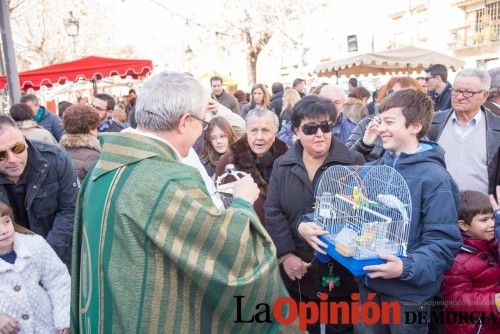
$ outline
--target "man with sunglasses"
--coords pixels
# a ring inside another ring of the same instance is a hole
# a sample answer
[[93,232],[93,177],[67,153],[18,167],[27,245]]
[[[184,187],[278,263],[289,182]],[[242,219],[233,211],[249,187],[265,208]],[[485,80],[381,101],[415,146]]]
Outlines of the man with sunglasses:
[[79,189],[79,184],[70,159],[65,151],[58,146],[26,139],[9,116],[0,116],[0,201],[10,206],[13,210],[16,222],[45,238],[65,264],[69,266],[71,258],[71,244],[76,200]]
[[453,84],[451,102],[453,108],[435,113],[428,134],[429,139],[435,141],[444,148],[446,165],[448,170],[461,190],[473,190],[492,195],[496,185],[500,183],[500,165],[499,161],[500,139],[500,117],[482,106],[487,99],[490,86],[490,78],[487,72],[479,69],[466,69],[458,73]]
[[434,111],[445,110],[451,108],[451,92],[452,86],[447,80],[447,69],[444,65],[440,64],[435,64],[426,69],[425,70],[426,74],[425,78],[428,93],[434,102]]

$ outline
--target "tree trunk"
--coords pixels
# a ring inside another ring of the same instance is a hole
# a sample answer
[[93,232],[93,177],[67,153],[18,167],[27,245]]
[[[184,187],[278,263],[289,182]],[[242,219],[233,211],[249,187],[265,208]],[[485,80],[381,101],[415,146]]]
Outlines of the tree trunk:
[[247,52],[247,63],[248,79],[248,83],[249,87],[251,87],[256,84],[257,80],[256,73],[256,68],[257,60],[254,53],[253,52],[249,52],[248,54]]

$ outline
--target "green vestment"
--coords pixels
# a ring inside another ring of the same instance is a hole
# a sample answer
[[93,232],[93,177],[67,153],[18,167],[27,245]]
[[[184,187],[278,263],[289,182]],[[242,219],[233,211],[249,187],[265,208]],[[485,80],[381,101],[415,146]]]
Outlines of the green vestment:
[[237,317],[235,296],[242,296],[242,319],[247,320],[257,312],[256,307],[259,303],[267,303],[270,307],[279,296],[288,296],[280,276],[275,247],[270,237],[259,221],[251,205],[237,198],[225,213],[219,213],[211,201],[202,178],[197,170],[180,162],[171,147],[162,141],[137,134],[121,133],[101,135],[102,152],[98,162],[83,184],[78,201],[74,232],[72,279],[72,333],[275,333],[280,326],[276,323],[234,323]]

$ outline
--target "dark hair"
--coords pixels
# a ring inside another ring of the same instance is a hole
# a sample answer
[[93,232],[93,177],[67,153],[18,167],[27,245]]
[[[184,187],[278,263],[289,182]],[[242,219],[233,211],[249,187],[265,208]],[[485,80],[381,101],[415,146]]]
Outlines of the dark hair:
[[221,117],[214,117],[209,123],[204,136],[204,144],[202,152],[200,156],[200,161],[209,161],[213,165],[217,165],[218,157],[219,153],[216,152],[211,143],[210,138],[211,133],[214,128],[217,127],[227,135],[228,139],[228,148],[237,140],[237,136],[230,124],[225,118]]
[[11,117],[17,122],[28,120],[33,120],[34,114],[33,110],[25,104],[23,103],[16,103],[11,106],[9,110]]
[[465,224],[470,225],[474,217],[479,214],[485,214],[492,213],[492,208],[489,202],[489,199],[487,195],[477,191],[466,190],[460,192],[460,207],[458,217],[459,220],[463,220]]
[[115,101],[113,97],[107,94],[101,93],[94,97],[104,101],[107,101],[107,110],[113,110],[115,106]]
[[302,83],[306,81],[303,79],[298,78],[294,80],[293,83],[292,87],[295,88]]
[[303,98],[294,105],[291,112],[291,123],[293,128],[298,128],[304,118],[315,119],[325,117],[332,121],[337,118],[337,111],[335,106],[331,100],[315,95],[308,95]]
[[37,97],[33,94],[26,94],[22,96],[20,100],[21,103],[25,103],[29,101],[33,102],[35,105],[39,105],[39,101]]
[[212,82],[215,81],[220,81],[221,85],[223,84],[223,79],[221,77],[217,76],[212,76],[210,79],[210,83],[212,86]]
[[0,202],[0,217],[9,216],[13,224],[15,232],[17,232],[23,234],[27,234],[31,235],[35,233],[26,228],[16,223],[14,220],[12,209],[6,204],[2,202]]
[[284,87],[282,83],[278,82],[276,82],[272,84],[271,90],[273,95],[284,91]]
[[132,93],[136,94],[136,93],[135,89],[130,89],[128,93],[128,94],[132,94]]
[[354,87],[358,87],[358,82],[356,78],[350,78],[348,82],[350,86]]
[[442,80],[443,82],[447,82],[447,67],[441,64],[436,64],[434,65],[433,65],[424,70],[427,73],[431,74],[432,77],[439,76]]
[[[62,101],[58,103],[58,112],[60,117],[62,118],[63,114],[66,109],[72,105],[73,104],[67,101]],[[81,98],[80,99],[81,101]]]
[[17,129],[16,123],[15,122],[10,116],[6,115],[0,115],[0,133],[2,133],[4,129],[4,128],[9,126],[13,128]]
[[64,129],[68,134],[89,134],[91,130],[93,130],[97,128],[100,122],[100,118],[98,113],[97,113],[92,106],[86,105],[76,104],[78,105],[73,105],[67,108],[63,114],[62,121]]
[[238,101],[239,102],[248,102],[248,94],[241,90],[237,90],[234,94],[234,96]]
[[412,89],[402,89],[386,97],[380,104],[380,112],[383,112],[393,108],[401,108],[401,111],[405,118],[405,126],[407,127],[413,123],[418,123],[422,125],[421,131],[417,134],[417,138],[420,139],[426,135],[431,123],[432,116],[434,111],[433,102],[426,94],[421,91]]
[[364,98],[368,98],[370,97],[370,93],[366,88],[362,87],[356,87],[352,92],[348,94],[348,97],[352,97],[361,100]]

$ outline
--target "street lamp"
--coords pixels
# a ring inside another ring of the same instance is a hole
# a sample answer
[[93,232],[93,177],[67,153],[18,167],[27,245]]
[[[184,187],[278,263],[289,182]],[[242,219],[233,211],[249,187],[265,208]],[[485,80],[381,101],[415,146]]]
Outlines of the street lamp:
[[64,19],[64,24],[66,31],[67,35],[73,39],[73,53],[76,58],[76,37],[78,36],[79,32],[79,20],[73,15],[72,11],[69,11],[69,17]]

